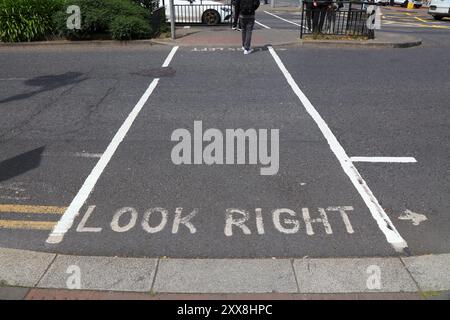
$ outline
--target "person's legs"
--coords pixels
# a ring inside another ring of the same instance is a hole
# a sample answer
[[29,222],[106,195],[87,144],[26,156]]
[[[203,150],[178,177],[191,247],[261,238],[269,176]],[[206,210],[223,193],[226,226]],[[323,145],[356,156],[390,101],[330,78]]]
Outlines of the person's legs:
[[245,31],[244,43],[244,47],[246,51],[250,50],[251,46],[252,33],[254,25],[255,19],[254,17],[248,17],[250,18],[245,18],[246,22],[245,24],[245,28],[243,28],[243,32]]
[[[237,11],[235,6],[233,6],[233,21],[232,28],[235,29],[238,27],[239,16],[239,12]],[[240,27],[240,22],[239,25]]]
[[312,4],[308,4],[310,3],[306,4],[306,11],[305,15],[306,15],[307,26],[309,30],[312,30],[312,8],[313,10]]
[[319,33],[322,33],[322,31],[324,24],[327,13],[327,6],[323,5],[321,6],[320,7],[320,14],[318,30]]
[[320,10],[316,7],[314,7],[311,11],[312,17],[313,27],[312,25],[313,33],[317,33],[319,32],[318,28],[319,24],[319,20]]
[[242,31],[242,47],[246,50],[247,48],[245,47],[246,39],[247,20],[247,19],[243,17],[240,17],[239,20],[241,25]]

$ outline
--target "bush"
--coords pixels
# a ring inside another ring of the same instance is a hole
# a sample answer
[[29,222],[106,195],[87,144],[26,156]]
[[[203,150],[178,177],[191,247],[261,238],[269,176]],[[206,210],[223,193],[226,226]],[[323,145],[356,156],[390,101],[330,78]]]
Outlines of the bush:
[[0,0],[0,40],[4,42],[9,42],[32,41],[45,39],[46,35],[51,34],[55,28],[52,18],[53,13],[62,8],[63,0]]
[[54,15],[54,20],[56,24],[59,35],[74,40],[90,39],[97,35],[102,35],[106,37],[132,39],[145,37],[150,35],[150,24],[151,14],[149,10],[131,0],[65,0],[65,7],[72,5],[80,6],[82,19],[81,24],[81,30],[71,30],[67,28],[66,23],[68,16],[64,9]]
[[122,40],[141,39],[150,37],[152,33],[151,27],[147,22],[140,18],[136,17],[118,16],[120,17],[115,18],[111,24],[111,35],[113,39],[118,40]]

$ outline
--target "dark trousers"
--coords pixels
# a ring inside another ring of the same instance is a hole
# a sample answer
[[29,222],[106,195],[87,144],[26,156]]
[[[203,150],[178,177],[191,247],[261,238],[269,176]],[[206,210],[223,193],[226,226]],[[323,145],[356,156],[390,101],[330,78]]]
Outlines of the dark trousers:
[[312,13],[313,7],[312,3],[306,3],[306,12],[307,28],[310,30],[312,30]]
[[242,46],[243,46],[245,50],[249,50],[251,46],[251,43],[252,33],[255,21],[255,16],[242,16],[241,14],[240,19],[242,31]]
[[313,29],[313,33],[321,33],[325,20],[327,13],[328,6],[320,4],[320,5],[312,10]]
[[241,24],[239,18],[239,12],[240,11],[236,10],[236,6],[233,6],[233,20],[232,27],[237,28],[238,26],[238,22],[239,24],[239,29],[241,29]]

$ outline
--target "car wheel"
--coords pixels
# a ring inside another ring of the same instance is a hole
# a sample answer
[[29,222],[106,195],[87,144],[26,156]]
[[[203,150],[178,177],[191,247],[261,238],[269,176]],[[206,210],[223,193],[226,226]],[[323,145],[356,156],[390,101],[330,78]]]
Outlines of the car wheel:
[[207,25],[217,25],[220,21],[220,17],[219,13],[215,10],[209,9],[204,12],[202,18],[202,22]]
[[432,17],[436,20],[442,20],[443,17],[441,16],[434,16]]

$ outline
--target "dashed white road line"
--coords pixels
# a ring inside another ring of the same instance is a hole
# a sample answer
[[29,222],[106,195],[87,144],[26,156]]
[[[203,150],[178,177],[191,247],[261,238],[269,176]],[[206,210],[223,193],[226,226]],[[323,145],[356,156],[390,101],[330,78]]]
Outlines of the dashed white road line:
[[272,28],[259,22],[255,20],[255,23],[263,27],[263,28],[270,29]]
[[[93,190],[98,180],[114,154],[118,147],[125,137],[132,125],[138,115],[158,84],[160,78],[155,78],[151,83],[143,95],[128,116],[113,138],[105,151],[89,175],[73,200],[61,218],[53,229],[46,241],[47,243],[54,244],[60,243],[63,239],[65,234],[72,226],[73,222],[79,213],[79,211]],[[167,67],[171,61],[179,46],[174,46],[161,67]]]
[[102,154],[103,153],[98,153],[80,152],[45,152],[43,155],[43,156],[48,157],[71,157],[90,158],[101,158]]
[[400,252],[407,247],[407,243],[401,236],[382,207],[372,192],[335,136],[324,120],[306,96],[301,90],[273,48],[269,45],[268,49],[290,86],[301,102],[308,113],[316,123],[327,141],[332,151],[340,162],[341,166],[357,190],[370,211],[372,216],[376,221],[380,229],[384,234],[388,242],[392,245],[395,250]]
[[174,46],[176,47],[173,47],[171,51],[165,60],[162,66],[164,69],[164,67],[168,67],[170,63],[173,58],[173,57],[178,49],[178,46]]
[[[285,19],[279,16],[274,14],[267,11],[264,11],[265,13],[275,17],[288,23],[301,27],[301,25],[292,21]],[[307,29],[304,25],[303,28]]]
[[380,163],[415,163],[418,161],[413,157],[352,157],[349,159],[353,162],[361,162]]

